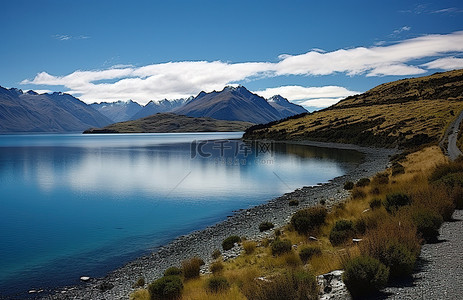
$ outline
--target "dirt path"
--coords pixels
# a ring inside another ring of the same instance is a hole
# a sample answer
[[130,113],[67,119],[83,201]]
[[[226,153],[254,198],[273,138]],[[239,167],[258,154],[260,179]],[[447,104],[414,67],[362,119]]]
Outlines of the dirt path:
[[461,123],[463,119],[463,110],[458,117],[450,124],[444,137],[440,144],[441,148],[443,148],[445,154],[448,155],[451,160],[455,160],[459,155],[463,155],[462,151],[457,147],[457,143],[459,128]]

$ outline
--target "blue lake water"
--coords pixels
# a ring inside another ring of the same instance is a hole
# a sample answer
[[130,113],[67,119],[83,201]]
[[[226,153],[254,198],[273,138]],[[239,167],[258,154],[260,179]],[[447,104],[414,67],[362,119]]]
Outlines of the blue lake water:
[[140,255],[152,250],[176,237],[221,221],[235,210],[260,204],[274,197],[304,186],[325,182],[346,172],[346,167],[357,164],[363,157],[359,152],[274,143],[249,145],[237,140],[242,133],[203,133],[199,134],[140,134],[118,135],[83,135],[79,134],[7,135],[0,136],[0,296],[19,294],[33,288],[48,288],[79,283],[79,277],[83,275],[95,277],[101,276]]

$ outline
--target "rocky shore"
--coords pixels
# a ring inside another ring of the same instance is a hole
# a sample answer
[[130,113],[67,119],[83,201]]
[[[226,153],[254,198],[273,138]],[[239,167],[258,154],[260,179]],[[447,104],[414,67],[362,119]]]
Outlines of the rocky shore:
[[[369,177],[380,171],[384,170],[389,160],[389,156],[395,153],[395,150],[386,149],[368,148],[351,145],[311,142],[298,142],[296,143],[322,147],[356,150],[365,154],[364,161],[356,166],[351,165],[347,166],[347,173],[326,183],[311,187],[305,187],[271,200],[264,204],[244,210],[239,210],[222,222],[202,230],[177,238],[167,245],[160,248],[155,252],[137,259],[110,273],[105,278],[91,279],[78,286],[61,288],[50,293],[41,299],[127,299],[134,290],[131,285],[140,277],[144,277],[147,282],[151,282],[161,276],[163,271],[171,266],[180,266],[181,261],[196,255],[202,258],[206,262],[205,271],[211,260],[211,255],[214,249],[221,249],[221,242],[230,235],[237,235],[252,239],[263,238],[271,232],[260,233],[257,226],[264,221],[271,221],[277,227],[285,225],[289,220],[292,214],[299,209],[317,204],[323,199],[328,207],[347,198],[349,194],[343,188],[343,184],[347,181],[355,181],[363,177]],[[288,206],[289,199],[299,199],[299,206]],[[239,255],[239,248],[224,254],[228,257]]]

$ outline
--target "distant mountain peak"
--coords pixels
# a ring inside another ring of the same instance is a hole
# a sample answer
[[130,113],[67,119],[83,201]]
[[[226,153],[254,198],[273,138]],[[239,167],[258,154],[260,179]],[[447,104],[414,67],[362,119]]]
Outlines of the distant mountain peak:
[[38,95],[38,93],[32,90],[30,90],[26,92],[26,94],[33,95]]
[[278,103],[282,102],[285,103],[289,102],[289,100],[285,98],[280,95],[275,95],[266,100],[269,102],[273,102]]

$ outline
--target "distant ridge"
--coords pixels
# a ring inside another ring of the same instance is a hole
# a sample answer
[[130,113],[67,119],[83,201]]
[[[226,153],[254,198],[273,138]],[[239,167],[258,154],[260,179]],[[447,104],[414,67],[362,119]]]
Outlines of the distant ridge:
[[159,113],[154,115],[136,120],[123,122],[112,124],[103,128],[94,128],[84,131],[84,133],[165,133],[188,132],[220,132],[243,131],[254,124],[251,123],[238,121],[232,121],[216,120],[208,117],[200,118],[189,117],[187,116],[170,113]]
[[144,108],[138,103],[131,100],[127,101],[106,102],[96,103],[90,104],[90,106],[98,111],[110,119],[114,122],[119,122],[129,120],[134,115]]
[[301,110],[307,111],[304,108],[282,100],[279,100],[272,105],[263,98],[251,92],[242,86],[234,87],[228,86],[219,92],[216,91],[209,93],[202,92],[193,99],[181,107],[172,111],[175,113],[195,117],[209,117],[221,120],[227,120],[244,121],[258,124],[270,122],[284,118],[291,114],[291,110]]
[[0,132],[58,132],[81,131],[91,127],[100,127],[111,123],[111,120],[106,117],[80,100],[68,94],[63,93],[39,94],[33,91],[29,91],[25,93],[19,89],[7,89],[0,86]]

